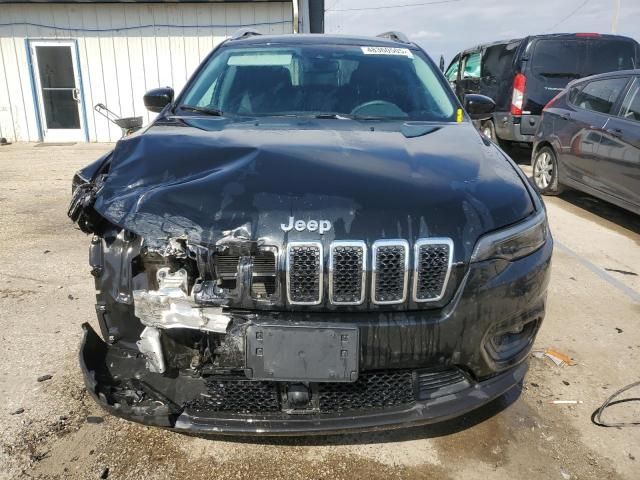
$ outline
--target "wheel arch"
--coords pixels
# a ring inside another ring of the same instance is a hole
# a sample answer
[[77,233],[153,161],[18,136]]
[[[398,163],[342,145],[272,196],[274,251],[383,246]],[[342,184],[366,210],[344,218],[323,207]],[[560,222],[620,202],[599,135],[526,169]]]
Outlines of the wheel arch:
[[531,165],[533,168],[535,157],[542,148],[547,147],[552,151],[555,157],[556,161],[557,175],[558,183],[563,183],[559,180],[564,176],[563,168],[558,149],[553,139],[545,139],[534,146],[532,153],[531,161]]
[[558,157],[557,152],[553,145],[551,141],[547,140],[542,140],[534,145],[532,152],[531,159],[531,166],[533,167],[534,162],[536,156],[541,149],[545,147],[549,147],[553,152],[555,156],[557,161]]

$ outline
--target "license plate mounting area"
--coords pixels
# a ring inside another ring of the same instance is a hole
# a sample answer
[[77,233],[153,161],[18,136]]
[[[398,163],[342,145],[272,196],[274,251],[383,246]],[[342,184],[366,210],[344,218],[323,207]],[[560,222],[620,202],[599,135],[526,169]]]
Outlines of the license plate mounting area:
[[252,379],[260,380],[300,382],[352,382],[357,380],[358,374],[359,346],[359,332],[357,327],[320,325],[316,326],[304,325],[263,325],[253,324],[246,329],[246,350],[247,376]]

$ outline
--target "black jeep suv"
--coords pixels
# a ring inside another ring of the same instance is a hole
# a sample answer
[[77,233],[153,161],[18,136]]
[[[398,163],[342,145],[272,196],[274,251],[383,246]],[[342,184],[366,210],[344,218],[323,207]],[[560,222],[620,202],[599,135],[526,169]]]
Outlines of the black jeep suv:
[[101,337],[86,323],[79,357],[89,393],[105,408],[116,415],[148,424],[201,433],[283,434],[335,432],[421,424],[458,416],[499,396],[524,379],[528,353],[544,317],[552,244],[542,200],[507,155],[473,128],[468,113],[484,114],[493,107],[486,97],[468,95],[466,113],[426,52],[397,34],[371,38],[312,35],[263,36],[245,32],[222,43],[205,60],[176,99],[168,87],[147,93],[144,103],[159,116],[145,129],[118,142],[113,151],[76,174],[69,215],[84,231],[91,233],[90,262],[98,291],[96,308]]

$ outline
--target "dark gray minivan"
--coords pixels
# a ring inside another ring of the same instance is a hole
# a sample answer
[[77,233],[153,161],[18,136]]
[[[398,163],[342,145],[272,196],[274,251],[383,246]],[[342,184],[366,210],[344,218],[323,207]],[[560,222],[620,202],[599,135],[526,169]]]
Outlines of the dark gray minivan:
[[482,121],[479,126],[485,135],[496,141],[526,143],[533,142],[543,107],[572,80],[600,73],[637,68],[640,55],[640,44],[628,37],[590,33],[540,35],[476,46],[458,54],[444,73],[461,101],[467,93],[481,94],[492,98],[497,104],[491,117]]

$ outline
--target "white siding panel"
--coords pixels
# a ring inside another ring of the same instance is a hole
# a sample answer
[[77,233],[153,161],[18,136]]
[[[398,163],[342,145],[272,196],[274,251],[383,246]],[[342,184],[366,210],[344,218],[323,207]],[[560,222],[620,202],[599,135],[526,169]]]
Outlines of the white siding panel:
[[[233,9],[233,5],[231,8],[227,8],[227,5],[220,4],[210,9],[210,25],[216,25],[208,29],[208,34],[212,41],[211,50],[216,47],[233,33],[237,29],[234,27],[226,27],[231,24],[228,12]],[[209,51],[201,58],[204,58],[211,51]]]
[[[176,91],[180,91],[186,82],[187,77],[184,29],[181,27],[170,27],[168,31],[171,53],[171,66],[173,74],[173,86]],[[178,4],[170,4],[166,6],[167,14],[167,23],[171,25],[184,25],[182,12],[183,8]]]
[[[102,71],[104,82],[104,95],[102,99],[95,99],[104,104],[111,110],[117,112],[121,111],[121,106],[120,102],[122,94],[118,80],[118,64],[116,61],[116,54],[114,38],[114,33],[102,31],[98,33],[99,42],[99,46],[102,62]],[[106,132],[102,129],[98,129],[98,141],[115,141],[121,136],[121,132],[119,128],[112,123],[103,119],[102,123],[107,125]],[[110,7],[105,13],[99,5],[96,9],[96,22],[99,29],[107,29],[112,28]],[[118,58],[121,62],[121,52],[118,52]]]
[[[225,25],[228,25],[225,29],[225,36],[231,36],[237,28],[236,29],[235,25],[241,25],[241,9],[234,5],[229,5],[226,9],[225,16],[226,20]],[[215,23],[219,23],[217,20]]]
[[286,25],[279,23],[282,19],[287,18],[285,15],[285,11],[289,12],[290,17],[288,18],[292,18],[291,5],[287,5],[286,10],[284,5],[273,3],[269,3],[269,19],[270,25],[268,26],[270,34],[275,34],[292,33],[292,24]]
[[5,67],[4,54],[2,47],[2,41],[0,38],[0,136],[12,141],[16,140],[15,123],[13,116],[13,111],[9,87],[8,78],[9,73]]
[[20,59],[27,58],[27,52],[24,40],[17,38],[13,38],[16,71],[14,72],[18,80],[18,89],[14,90],[16,97],[16,102],[21,111],[24,116],[24,124],[28,141],[36,141],[38,138],[37,129],[36,104],[34,103],[30,81],[30,76],[27,63],[20,61]]
[[[199,4],[195,6],[196,23],[198,26],[197,32],[198,50],[198,56],[201,61],[213,48],[214,44],[214,36],[209,25],[216,23],[213,17],[214,10],[203,4]],[[222,19],[222,23],[224,23],[224,16]]]
[[[142,67],[145,83],[144,91],[162,86],[160,81],[158,60],[157,39],[155,35],[155,28],[148,28],[140,31],[138,34],[141,40],[141,45],[142,63],[136,64]],[[142,5],[138,7],[138,25],[149,24],[154,24],[154,18],[152,10],[153,7],[149,5]],[[146,124],[156,115],[145,110]],[[136,34],[135,29],[131,34]],[[134,17],[131,21],[135,21]]]
[[[107,121],[93,110],[93,105],[104,102],[104,78],[102,66],[102,58],[100,44],[100,40],[97,34],[93,32],[88,31],[83,34],[81,43],[84,53],[81,57],[82,74],[85,98],[83,99],[87,110],[89,137],[91,141],[100,141],[105,135],[99,135],[98,132],[105,132],[108,139],[108,126]],[[88,8],[81,8],[82,16],[82,28],[93,30],[98,28],[96,9],[91,6]]]
[[[131,74],[130,78],[133,104],[132,111],[132,116],[142,116],[145,121],[149,120],[146,110],[143,103],[143,96],[147,89],[147,72],[145,65],[143,51],[143,39],[142,35],[130,30],[124,31],[127,36],[127,44],[129,67]],[[140,7],[135,5],[132,9],[130,6],[123,6],[123,12],[125,15],[125,24],[127,27],[139,24],[140,12]]]
[[[172,86],[178,93],[198,65],[217,45],[241,26],[253,27],[262,32],[275,34],[292,31],[292,14],[290,1],[278,3],[249,3],[135,4],[13,4],[1,6],[0,23],[13,24],[0,27],[0,135],[12,141],[35,141],[39,139],[38,122],[39,114],[34,100],[26,44],[26,39],[74,39],[77,43],[87,133],[90,141],[116,141],[121,135],[120,129],[93,111],[94,104],[103,103],[122,116],[143,116],[146,123],[155,116],[144,109],[142,98],[145,91],[161,86]],[[39,24],[44,26],[28,26],[23,23]]]
[[[199,28],[194,28],[186,27],[183,29],[184,41],[185,69],[185,81],[188,79],[200,63],[199,34]],[[189,8],[187,9],[181,9],[183,24],[189,26],[198,25],[197,12],[197,8]]]
[[28,141],[29,135],[23,97],[21,94],[21,82],[18,69],[14,40],[12,36],[0,38],[0,52],[4,66],[4,70],[6,75],[5,81],[9,100],[7,107],[9,109],[13,124],[15,139],[26,140]]
[[153,5],[152,12],[155,26],[156,48],[156,53],[158,65],[159,80],[160,86],[170,86],[175,85],[173,71],[172,67],[173,63],[173,53],[171,47],[169,27],[157,25],[168,25],[168,18],[166,6],[162,5]]
[[[21,83],[22,106],[24,107],[27,124],[27,129],[29,137],[29,141],[39,141],[38,120],[39,114],[37,110],[37,104],[34,96],[35,94],[31,82],[31,69],[29,63],[23,60],[28,58],[27,44],[26,39],[22,36],[17,34],[21,27],[13,27],[12,30],[14,34],[14,42]],[[41,28],[30,26],[25,26],[26,37],[41,35]],[[39,17],[32,11],[28,18],[30,23],[36,23]],[[13,18],[17,18],[20,12],[18,6],[14,4],[12,15]]]
[[[129,40],[128,36],[130,32],[126,30],[118,30],[111,33],[114,45],[114,51],[116,54],[116,69],[117,81],[119,92],[119,98],[118,109],[113,109],[120,117],[130,117],[135,116],[134,111],[133,76],[137,76],[140,72],[140,69],[136,72],[131,70],[131,61],[129,51]],[[123,27],[126,25],[125,14],[125,7],[120,4],[111,7],[111,28]]]

